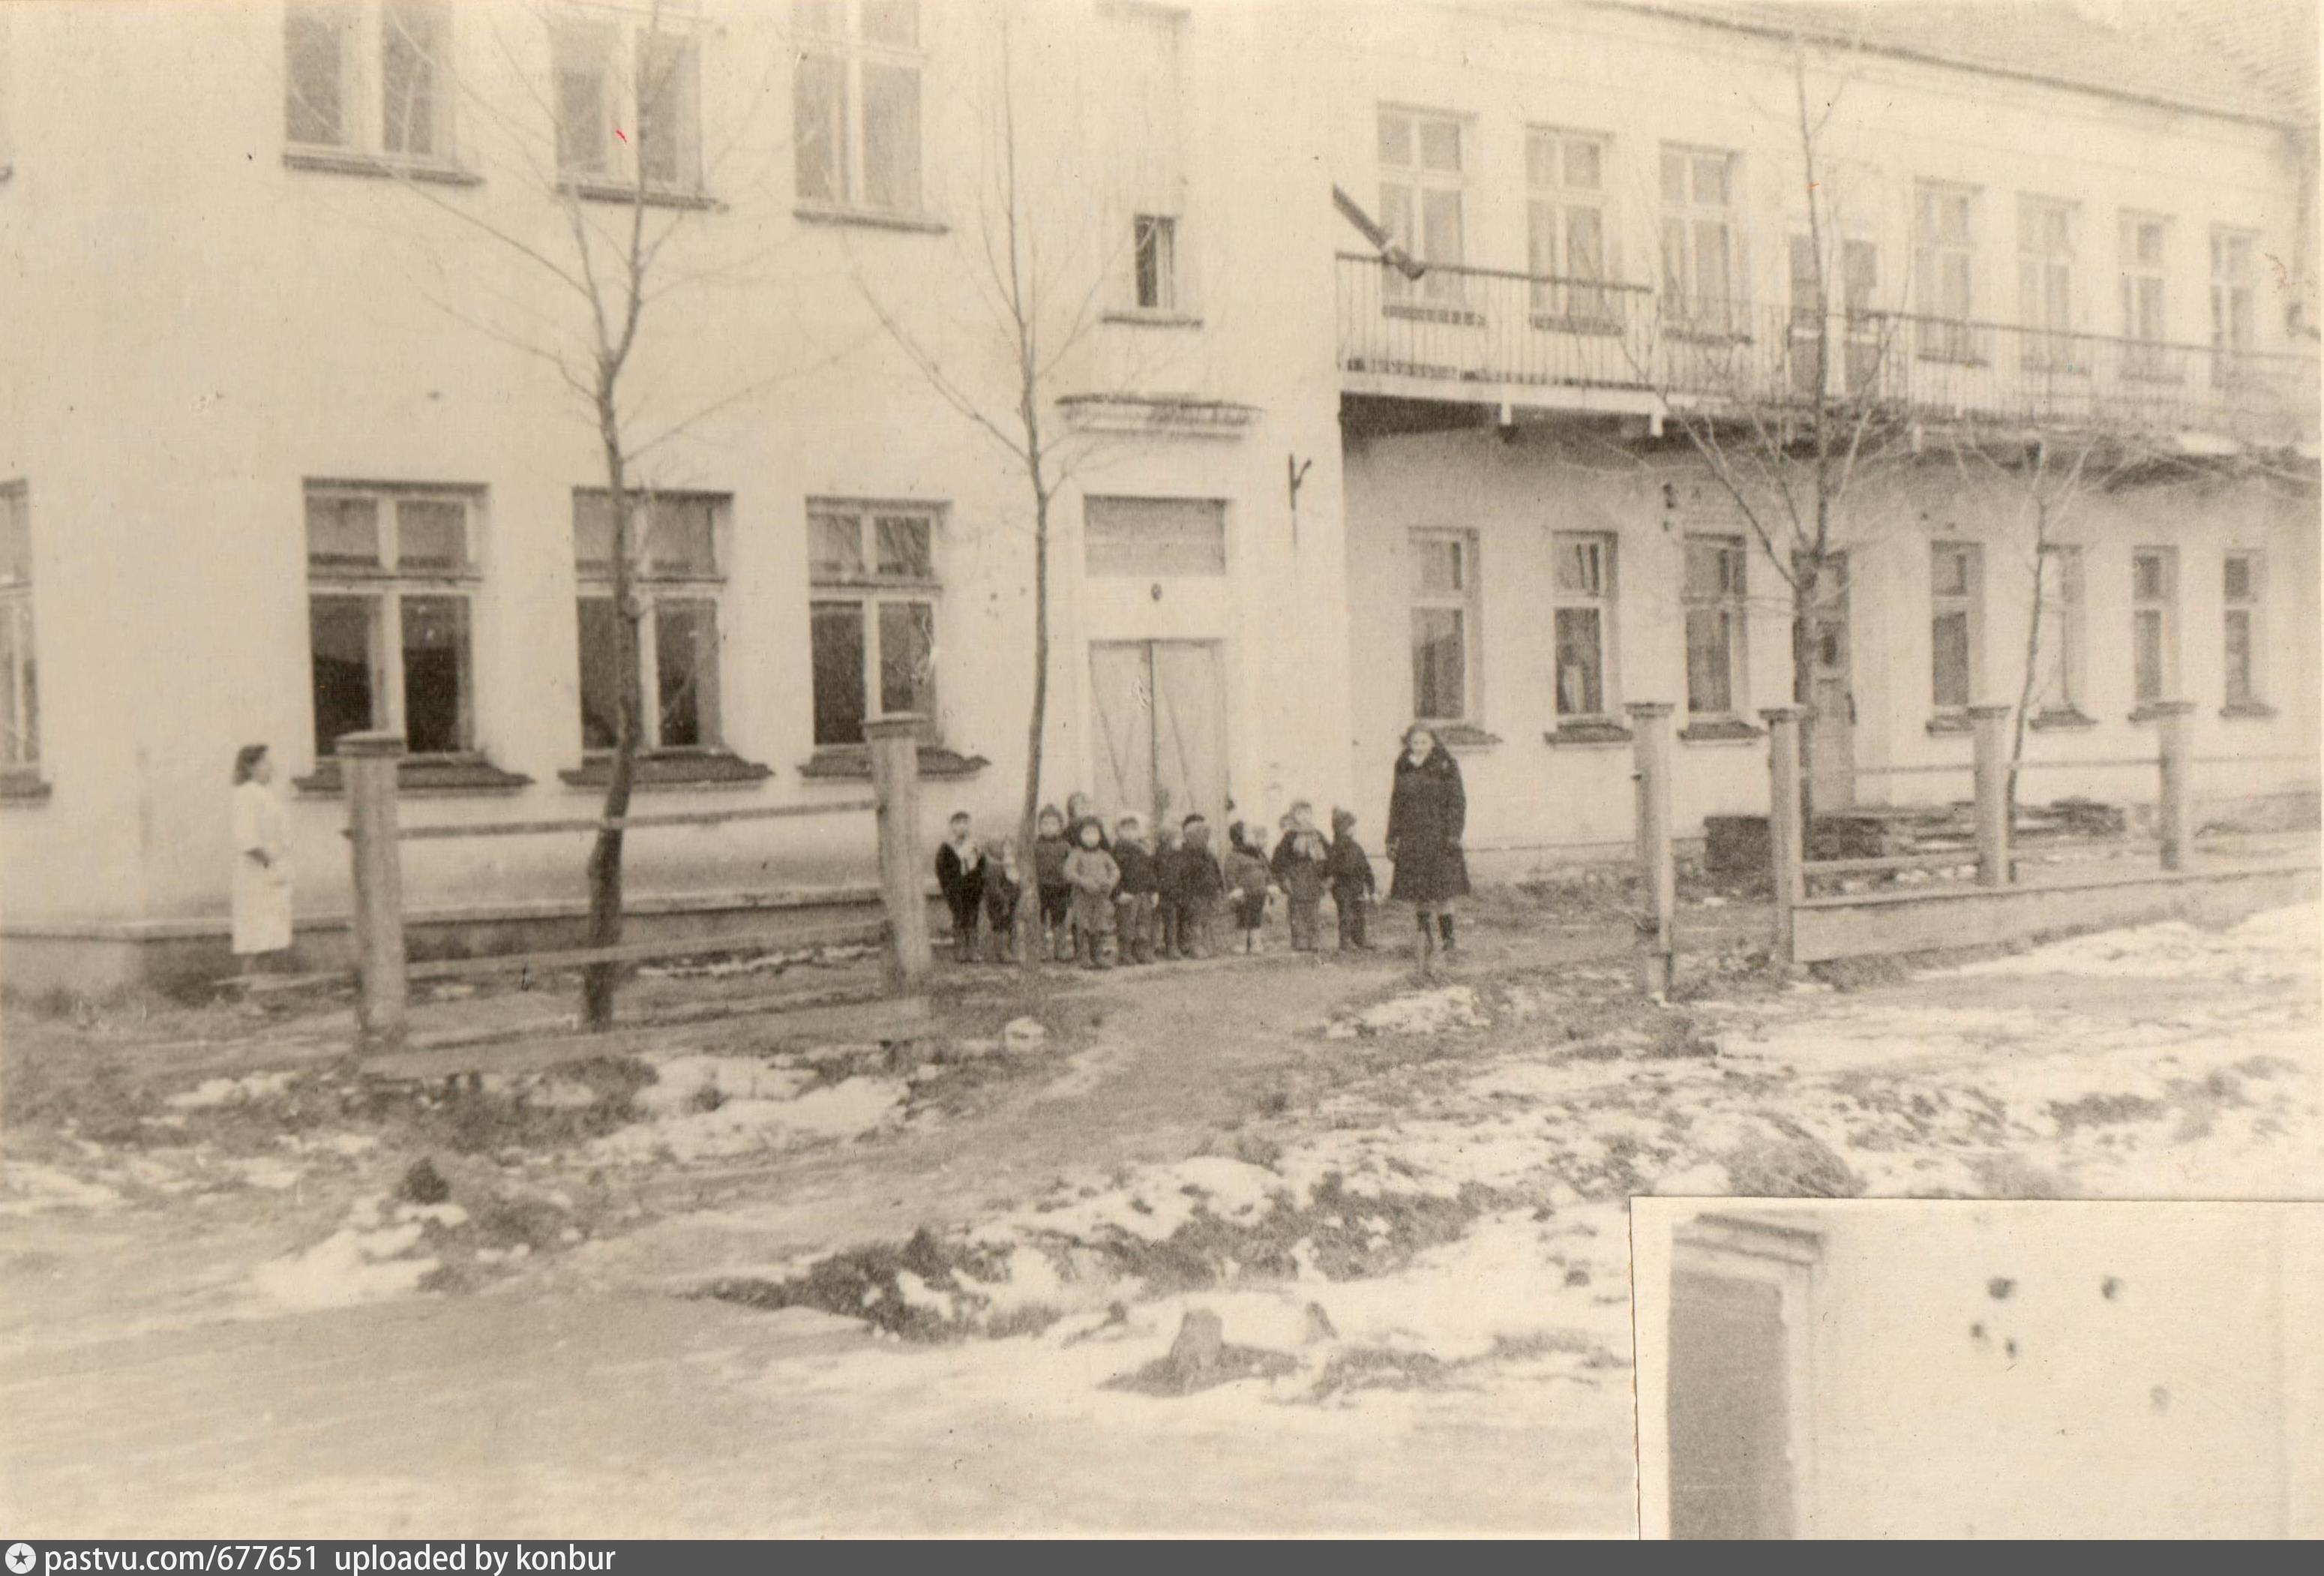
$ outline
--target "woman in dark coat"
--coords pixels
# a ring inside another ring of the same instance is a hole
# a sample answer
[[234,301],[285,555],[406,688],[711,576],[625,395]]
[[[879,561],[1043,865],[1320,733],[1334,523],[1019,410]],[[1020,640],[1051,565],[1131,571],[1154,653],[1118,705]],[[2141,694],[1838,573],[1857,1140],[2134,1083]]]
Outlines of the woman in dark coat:
[[1465,792],[1457,762],[1427,727],[1416,723],[1406,733],[1404,752],[1397,757],[1384,847],[1395,870],[1389,897],[1415,904],[1419,925],[1419,958],[1425,968],[1439,940],[1448,954],[1455,949],[1453,900],[1469,894],[1470,885],[1461,843],[1465,823]]

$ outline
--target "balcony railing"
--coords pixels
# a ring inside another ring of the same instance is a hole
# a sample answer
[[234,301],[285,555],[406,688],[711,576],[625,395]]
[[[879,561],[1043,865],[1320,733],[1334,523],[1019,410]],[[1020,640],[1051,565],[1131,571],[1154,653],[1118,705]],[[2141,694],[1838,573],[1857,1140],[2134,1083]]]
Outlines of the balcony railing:
[[1921,418],[2204,432],[2268,444],[2314,440],[2318,422],[2318,357],[2313,354],[2266,354],[1890,312],[1833,313],[1825,357],[1816,314],[1731,300],[1676,300],[1633,284],[1466,267],[1432,266],[1416,281],[1374,255],[1343,255],[1338,260],[1338,359],[1343,371],[1381,380],[1383,390],[1454,399],[1557,389],[1574,397],[1544,403],[1589,404],[1592,390],[1695,409],[1804,404],[1821,385],[1834,398],[1871,401]]

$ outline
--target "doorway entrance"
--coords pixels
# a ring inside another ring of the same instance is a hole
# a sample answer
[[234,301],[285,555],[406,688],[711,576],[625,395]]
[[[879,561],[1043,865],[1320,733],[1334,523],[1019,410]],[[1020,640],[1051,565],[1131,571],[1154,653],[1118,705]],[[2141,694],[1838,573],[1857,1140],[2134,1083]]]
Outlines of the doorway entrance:
[[1671,1280],[1667,1353],[1669,1533],[1674,1539],[1754,1539],[1791,1537],[1795,1531],[1787,1337],[1781,1284],[1757,1279],[1676,1270]]
[[1227,798],[1223,665],[1219,643],[1194,641],[1093,642],[1091,662],[1096,800],[1114,815],[1136,811],[1150,827],[1198,811],[1217,824],[1224,820]]

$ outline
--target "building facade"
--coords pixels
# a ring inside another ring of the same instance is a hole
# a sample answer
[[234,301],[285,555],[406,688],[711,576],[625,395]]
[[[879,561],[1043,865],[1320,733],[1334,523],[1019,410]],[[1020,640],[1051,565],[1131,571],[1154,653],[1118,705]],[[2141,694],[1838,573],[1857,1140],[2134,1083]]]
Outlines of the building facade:
[[[0,799],[0,927],[11,988],[93,988],[215,966],[225,948],[228,767],[238,745],[268,741],[290,783],[300,929],[319,961],[341,949],[349,895],[334,740],[368,727],[405,736],[407,820],[586,817],[602,793],[614,690],[606,465],[591,402],[595,300],[619,301],[634,241],[645,303],[618,407],[641,505],[644,793],[693,808],[861,798],[867,715],[924,713],[927,811],[1013,827],[1027,756],[1037,533],[1019,413],[1028,358],[1045,442],[1052,636],[1042,795],[1271,822],[1293,798],[1352,805],[1377,840],[1397,731],[1424,715],[1463,753],[1480,867],[1509,874],[1605,850],[1629,836],[1624,701],[1682,703],[1681,821],[1765,804],[1756,710],[1790,696],[1790,616],[1777,574],[1674,420],[1737,394],[1674,375],[1661,322],[1680,313],[1756,375],[1788,384],[1787,32],[1674,5],[1288,7],[1077,0],[1004,8],[822,0],[790,5],[300,2],[225,6],[14,5],[0,19],[0,547],[8,677]],[[2185,104],[1921,54],[1817,44],[1850,196],[1832,245],[1844,338],[1882,312],[1916,348],[1880,366],[1883,401],[2082,433],[2123,403],[2204,465],[2076,503],[2044,740],[2098,760],[2137,752],[2144,700],[2195,698],[2218,751],[2313,752],[2316,714],[2313,339],[2306,337],[2301,113],[2225,62]],[[1864,483],[1848,526],[1849,592],[1824,696],[1858,765],[1967,759],[1950,719],[1970,700],[2004,698],[2030,594],[2015,562],[2021,480],[1935,441]],[[868,895],[872,833],[825,820],[656,832],[630,848],[638,912],[692,922]],[[422,937],[474,946],[580,913],[580,838],[413,844],[404,883]],[[2106,348],[2080,383],[2028,378],[2026,309],[2044,343]],[[2145,781],[2094,768],[2043,788],[2137,798]]]

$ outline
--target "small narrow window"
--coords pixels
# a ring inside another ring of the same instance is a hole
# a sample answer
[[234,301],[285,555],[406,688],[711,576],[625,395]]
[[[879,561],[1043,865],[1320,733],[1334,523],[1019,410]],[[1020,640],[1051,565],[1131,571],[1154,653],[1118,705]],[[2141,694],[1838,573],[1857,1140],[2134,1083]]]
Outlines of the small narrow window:
[[1608,718],[1613,709],[1610,640],[1614,580],[1614,540],[1609,534],[1558,533],[1554,538],[1553,627],[1554,647],[1553,685],[1554,713],[1560,721]]
[[1133,240],[1136,306],[1144,311],[1174,311],[1177,306],[1176,247],[1176,220],[1168,215],[1138,215],[1133,220]]
[[22,483],[0,485],[0,778],[34,776],[40,765],[39,697],[32,607],[33,588],[27,489]]
[[2136,703],[2144,705],[2172,698],[2176,683],[2176,552],[2167,548],[2138,549],[2133,555],[2133,628],[2134,691]]
[[1748,669],[1745,655],[1748,549],[1742,537],[1694,535],[1686,541],[1684,581],[1687,704],[1692,716],[1714,718],[1735,718],[1745,709],[1741,679]]
[[2083,552],[2079,546],[2052,544],[2043,548],[2040,626],[2035,644],[2037,711],[2044,714],[2070,716],[2081,713],[2083,692]]
[[2262,677],[2265,643],[2264,623],[2264,558],[2255,550],[2227,552],[2224,561],[2223,589],[2225,700],[2230,708],[2255,708],[2264,704],[2264,691]]
[[1981,550],[1974,543],[1939,542],[1932,549],[1932,699],[1939,712],[1959,712],[1970,705],[1979,682],[1982,613]]
[[1471,721],[1473,702],[1472,663],[1475,660],[1477,587],[1475,537],[1468,532],[1431,530],[1414,532],[1409,542],[1414,563],[1411,615],[1415,718],[1434,722]]

